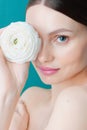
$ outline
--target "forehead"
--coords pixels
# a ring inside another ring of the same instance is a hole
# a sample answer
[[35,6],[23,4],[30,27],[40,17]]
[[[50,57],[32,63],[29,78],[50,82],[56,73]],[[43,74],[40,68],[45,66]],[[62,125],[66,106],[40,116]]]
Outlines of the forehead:
[[50,32],[57,29],[58,28],[62,28],[73,29],[71,30],[76,29],[78,29],[78,25],[79,25],[77,22],[65,15],[59,12],[52,9],[41,4],[37,4],[39,5],[36,5],[29,7],[26,13],[26,21],[32,25],[37,29],[42,29],[42,31],[44,31],[49,30]]

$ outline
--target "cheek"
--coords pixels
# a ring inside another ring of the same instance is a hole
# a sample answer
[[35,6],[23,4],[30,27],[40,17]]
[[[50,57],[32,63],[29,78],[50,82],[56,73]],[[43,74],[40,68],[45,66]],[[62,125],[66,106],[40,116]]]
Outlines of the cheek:
[[79,43],[80,44],[75,44],[77,45],[73,44],[71,45],[66,47],[62,47],[58,48],[56,46],[55,53],[55,57],[56,55],[58,60],[60,64],[61,65],[65,65],[75,63],[82,63],[80,62],[84,63],[83,62],[87,64],[87,44],[83,45]]

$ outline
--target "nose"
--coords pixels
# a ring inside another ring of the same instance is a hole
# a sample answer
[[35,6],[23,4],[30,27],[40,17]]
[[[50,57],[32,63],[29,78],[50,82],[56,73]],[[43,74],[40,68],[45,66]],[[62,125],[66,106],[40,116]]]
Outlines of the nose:
[[54,58],[52,50],[53,49],[49,46],[51,45],[46,45],[42,44],[41,49],[39,53],[37,58],[40,63],[46,63],[51,62]]

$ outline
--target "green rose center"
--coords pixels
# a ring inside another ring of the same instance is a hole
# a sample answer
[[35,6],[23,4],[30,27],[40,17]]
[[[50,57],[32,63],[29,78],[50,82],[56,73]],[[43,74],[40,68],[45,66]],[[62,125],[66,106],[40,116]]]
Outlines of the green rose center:
[[18,43],[18,39],[16,37],[13,42],[15,45]]

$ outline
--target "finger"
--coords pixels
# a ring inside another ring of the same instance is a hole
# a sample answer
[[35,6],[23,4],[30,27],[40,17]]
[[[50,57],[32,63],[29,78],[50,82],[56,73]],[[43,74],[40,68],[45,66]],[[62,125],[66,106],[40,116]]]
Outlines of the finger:
[[18,129],[23,130],[28,130],[29,117],[28,114],[27,110],[23,102],[20,102],[17,107],[12,120],[11,125],[9,130],[20,130]]
[[2,28],[0,30],[0,36],[1,34],[6,27]]
[[0,62],[5,63],[6,61],[6,59],[1,48],[0,49]]

